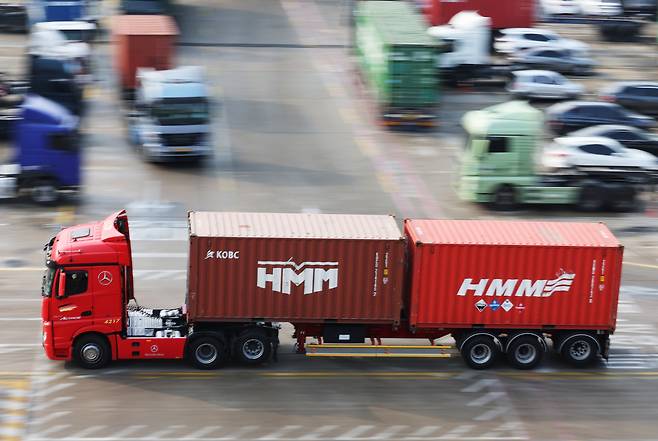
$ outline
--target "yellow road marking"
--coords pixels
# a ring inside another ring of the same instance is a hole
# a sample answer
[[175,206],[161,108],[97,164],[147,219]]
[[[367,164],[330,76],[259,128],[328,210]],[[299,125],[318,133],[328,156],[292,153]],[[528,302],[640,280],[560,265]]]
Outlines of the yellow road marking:
[[452,356],[449,354],[401,354],[379,353],[311,353],[307,353],[306,356],[311,357],[337,357],[382,358],[449,358]]

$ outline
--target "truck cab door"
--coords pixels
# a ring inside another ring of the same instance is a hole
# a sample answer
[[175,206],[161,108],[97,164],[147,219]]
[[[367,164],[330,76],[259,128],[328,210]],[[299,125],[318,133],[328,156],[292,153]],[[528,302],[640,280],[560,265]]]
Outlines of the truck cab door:
[[91,272],[89,268],[80,268],[73,267],[60,269],[56,275],[54,293],[50,314],[53,323],[54,347],[69,347],[73,337],[78,330],[93,324],[94,317],[93,310],[94,300],[92,286],[90,282]]
[[515,173],[518,157],[512,150],[510,145],[511,141],[511,138],[504,136],[488,136],[487,139],[488,143],[486,152],[484,152],[486,159],[488,175],[505,176],[516,174]]

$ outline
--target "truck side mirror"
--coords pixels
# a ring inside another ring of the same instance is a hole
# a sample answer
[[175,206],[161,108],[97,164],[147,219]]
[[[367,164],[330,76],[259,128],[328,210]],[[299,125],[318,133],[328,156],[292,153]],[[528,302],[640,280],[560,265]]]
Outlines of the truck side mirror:
[[489,148],[489,141],[485,139],[472,139],[471,144],[471,149],[475,157],[480,158],[484,157],[487,152],[488,152]]
[[58,283],[58,287],[57,298],[62,298],[66,297],[66,273],[62,270],[59,274]]

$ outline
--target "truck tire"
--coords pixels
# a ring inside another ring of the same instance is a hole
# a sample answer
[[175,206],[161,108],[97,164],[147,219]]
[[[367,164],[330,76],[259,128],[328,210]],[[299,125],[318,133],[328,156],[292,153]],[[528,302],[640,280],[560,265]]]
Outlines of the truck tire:
[[610,209],[616,212],[630,212],[636,210],[637,206],[637,193],[635,188],[629,186],[616,189],[613,193],[607,205]]
[[29,190],[30,198],[35,204],[49,206],[53,205],[58,201],[59,195],[56,183],[50,179],[40,179],[30,183]]
[[603,191],[600,187],[593,185],[586,185],[581,188],[578,201],[578,208],[583,211],[588,212],[600,211],[603,207],[605,202],[605,196]]
[[592,363],[597,357],[600,351],[599,346],[596,340],[593,336],[586,334],[577,334],[566,338],[561,344],[561,348],[560,352],[564,360],[570,364],[577,367],[583,367]]
[[227,360],[227,352],[224,344],[216,338],[203,336],[193,340],[188,347],[187,356],[191,363],[198,369],[209,370],[216,369],[223,365]]
[[511,343],[508,345],[506,353],[508,361],[516,368],[525,370],[532,369],[539,365],[543,357],[544,349],[539,336],[527,335],[522,335],[516,338],[512,338]]
[[264,363],[271,357],[272,351],[272,345],[269,337],[263,331],[256,329],[249,329],[239,335],[235,342],[235,348],[234,357],[240,362],[247,365],[256,365]]
[[480,370],[488,369],[495,363],[498,352],[498,348],[492,338],[484,335],[479,335],[468,339],[461,348],[461,353],[463,358],[467,365],[473,369]]
[[511,210],[517,207],[518,203],[517,190],[511,185],[500,185],[496,190],[493,196],[492,203],[493,207],[498,210],[502,211],[506,211]]
[[99,369],[105,367],[111,360],[110,348],[106,339],[98,335],[83,335],[77,339],[74,347],[73,358],[78,365],[86,369]]

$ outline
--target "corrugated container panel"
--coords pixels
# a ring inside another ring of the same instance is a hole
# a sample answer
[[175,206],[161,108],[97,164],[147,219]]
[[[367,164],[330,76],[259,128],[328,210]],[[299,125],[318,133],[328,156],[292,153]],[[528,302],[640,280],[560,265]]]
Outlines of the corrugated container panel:
[[[433,104],[438,98],[439,85],[436,79],[436,70],[435,66],[438,49],[437,42],[427,35],[426,28],[421,16],[406,2],[384,1],[361,1],[357,6],[357,13],[355,38],[356,53],[359,60],[359,66],[378,101],[386,106],[409,106]],[[401,86],[394,77],[401,74],[409,77],[434,78],[431,82],[420,80],[411,84],[419,92],[403,94],[398,92],[399,87],[408,88],[409,84]],[[421,93],[425,100],[419,100]]]
[[393,324],[399,321],[403,281],[404,239],[392,216],[302,214],[226,213],[191,212],[189,216],[190,242],[187,307],[190,321],[241,321],[322,322],[326,321]]
[[459,12],[464,11],[477,11],[480,15],[492,18],[492,28],[497,29],[520,27],[533,27],[535,15],[534,8],[534,0],[463,0],[459,1],[449,0],[430,0],[430,6],[424,9],[432,26],[447,24],[452,17]]
[[614,330],[620,284],[623,248],[604,224],[583,223],[493,221],[409,220],[405,222],[405,232],[409,238],[409,251],[411,269],[410,304],[410,325],[420,328],[485,326],[504,329],[553,327],[557,328]]
[[171,69],[173,62],[175,38],[178,34],[178,30],[172,18],[168,16],[152,15],[145,16],[139,15],[121,15],[113,17],[112,23],[112,38],[115,54],[115,67],[119,74],[122,87],[126,89],[132,89],[136,87],[136,70],[141,67],[149,67],[158,70]]

